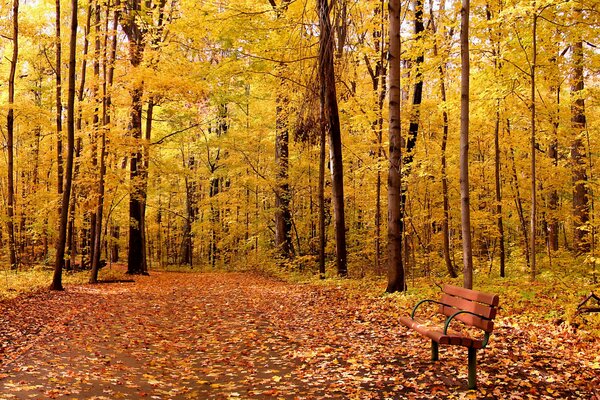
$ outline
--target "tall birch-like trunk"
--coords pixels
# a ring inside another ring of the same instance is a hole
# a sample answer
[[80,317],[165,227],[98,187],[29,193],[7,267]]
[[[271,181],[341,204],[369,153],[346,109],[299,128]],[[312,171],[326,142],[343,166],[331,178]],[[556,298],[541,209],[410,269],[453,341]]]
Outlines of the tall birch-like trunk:
[[389,131],[389,148],[388,193],[388,280],[386,292],[393,292],[404,291],[406,287],[403,260],[402,256],[403,226],[401,211],[401,166],[402,152],[400,106],[401,95],[400,76],[400,52],[401,48],[400,35],[400,0],[389,0],[389,7]]
[[61,205],[61,211],[58,238],[56,244],[55,268],[52,283],[50,287],[51,290],[63,290],[62,281],[62,272],[64,264],[64,259],[68,218],[69,204],[71,192],[74,154],[75,140],[75,95],[76,57],[77,11],[78,7],[77,0],[71,0],[71,26],[69,48],[69,61],[67,107],[67,153],[64,188]]

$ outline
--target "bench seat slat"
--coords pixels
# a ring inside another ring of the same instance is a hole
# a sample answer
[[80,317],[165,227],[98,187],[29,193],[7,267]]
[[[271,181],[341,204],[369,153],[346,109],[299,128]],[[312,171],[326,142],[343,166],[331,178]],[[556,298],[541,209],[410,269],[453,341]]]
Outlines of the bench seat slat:
[[[486,319],[492,319],[496,316],[497,308],[486,305],[462,298],[453,296],[448,294],[444,293],[441,298],[441,302],[454,308],[458,310],[464,310],[469,311],[482,317]],[[450,314],[446,314],[447,316],[452,315]]]
[[444,334],[441,329],[432,327],[416,320],[414,320],[409,317],[401,317],[399,322],[438,343],[444,345],[451,345],[467,347],[471,347],[477,349],[481,349],[483,346],[483,340],[471,338],[457,333],[450,333]]
[[499,303],[499,297],[497,294],[493,294],[476,291],[452,285],[446,284],[443,287],[443,292],[454,296],[461,297],[465,299],[482,303],[495,307],[497,307]]

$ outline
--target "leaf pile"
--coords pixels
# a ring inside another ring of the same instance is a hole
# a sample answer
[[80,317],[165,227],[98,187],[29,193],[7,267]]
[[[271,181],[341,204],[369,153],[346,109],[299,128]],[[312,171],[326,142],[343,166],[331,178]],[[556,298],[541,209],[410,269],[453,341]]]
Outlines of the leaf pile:
[[466,348],[441,347],[441,363],[430,362],[429,341],[397,324],[398,316],[409,311],[399,307],[393,296],[373,298],[331,287],[289,284],[250,274],[230,273],[189,274],[157,272],[133,282],[69,287],[66,293],[40,293],[0,304],[0,398],[76,398],[116,399],[120,398],[189,399],[273,398],[278,399],[347,398],[365,399],[428,398],[593,398],[600,385],[600,347],[597,342],[553,325],[522,324],[509,316],[500,318],[488,349],[479,352],[478,391],[466,389]]

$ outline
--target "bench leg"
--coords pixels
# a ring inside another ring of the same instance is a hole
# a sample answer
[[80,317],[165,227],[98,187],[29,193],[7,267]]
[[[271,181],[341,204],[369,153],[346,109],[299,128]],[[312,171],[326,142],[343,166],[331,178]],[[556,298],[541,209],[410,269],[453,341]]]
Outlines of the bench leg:
[[431,360],[434,361],[438,361],[439,359],[439,344],[433,340],[432,339],[431,350]]
[[476,383],[476,349],[474,348],[469,347],[468,350],[468,388],[471,389],[475,389],[477,384]]

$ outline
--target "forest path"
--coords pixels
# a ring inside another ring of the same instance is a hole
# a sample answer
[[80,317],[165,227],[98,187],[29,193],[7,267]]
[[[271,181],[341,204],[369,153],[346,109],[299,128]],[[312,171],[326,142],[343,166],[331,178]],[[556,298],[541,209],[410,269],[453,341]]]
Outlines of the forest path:
[[[592,398],[599,382],[598,370],[591,368],[594,358],[583,351],[583,346],[543,338],[528,349],[531,338],[527,331],[504,325],[497,328],[499,338],[493,339],[489,350],[480,353],[479,391],[466,391],[466,355],[464,349],[441,349],[442,362],[434,364],[429,361],[429,347],[426,341],[413,333],[408,333],[396,323],[399,311],[393,297],[370,298],[336,288],[288,284],[251,274],[231,273],[177,273],[153,272],[150,277],[137,277],[135,282],[109,283],[68,287],[66,292],[42,292],[0,305],[0,399],[58,398],[79,399],[117,399],[121,398],[190,399],[268,398],[279,399],[352,398],[505,398],[530,396],[534,398]],[[567,334],[564,340],[577,340]]]

